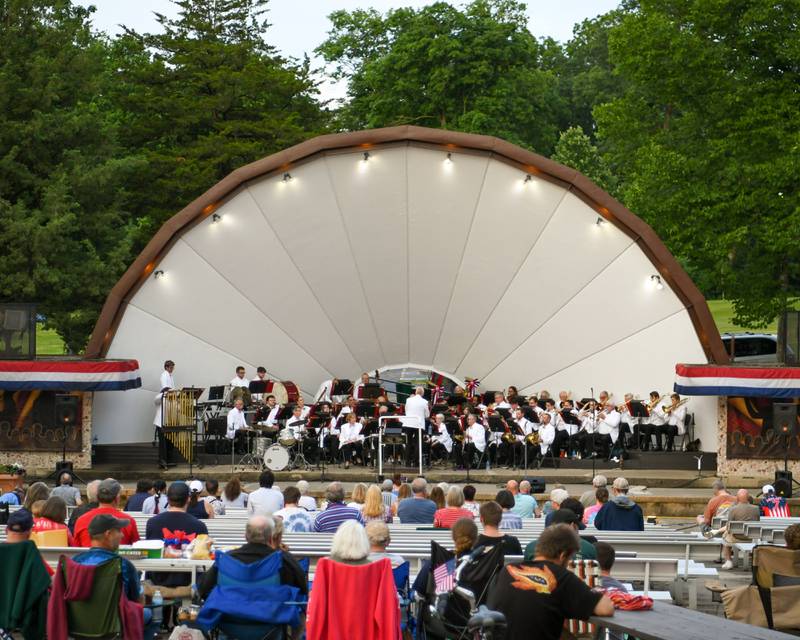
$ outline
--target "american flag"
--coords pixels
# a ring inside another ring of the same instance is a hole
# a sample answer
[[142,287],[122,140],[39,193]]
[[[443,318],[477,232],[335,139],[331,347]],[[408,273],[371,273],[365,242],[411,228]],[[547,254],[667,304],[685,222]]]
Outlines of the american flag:
[[455,586],[455,560],[452,559],[442,564],[441,564],[434,568],[433,573],[435,584],[436,593],[439,594],[449,592],[453,590]]
[[472,399],[475,396],[477,389],[480,385],[479,379],[473,378],[475,379],[467,379],[466,385],[468,394],[468,398]]

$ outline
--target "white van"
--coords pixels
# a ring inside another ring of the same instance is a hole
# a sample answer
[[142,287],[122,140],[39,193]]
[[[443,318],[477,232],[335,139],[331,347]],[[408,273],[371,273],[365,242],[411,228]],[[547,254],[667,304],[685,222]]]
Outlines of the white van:
[[776,334],[756,333],[746,332],[744,333],[725,333],[721,337],[727,351],[732,361],[744,363],[778,363],[777,350],[778,343]]

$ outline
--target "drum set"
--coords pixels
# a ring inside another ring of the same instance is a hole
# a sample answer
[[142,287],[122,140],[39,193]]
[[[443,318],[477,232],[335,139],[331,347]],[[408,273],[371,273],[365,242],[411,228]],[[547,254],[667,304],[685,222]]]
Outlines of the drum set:
[[245,436],[247,443],[247,452],[236,462],[232,450],[231,472],[268,469],[273,471],[296,470],[294,469],[307,470],[312,466],[305,457],[303,447],[305,441],[315,436],[305,427],[285,427],[279,430],[275,428],[260,428],[251,427],[238,430]]

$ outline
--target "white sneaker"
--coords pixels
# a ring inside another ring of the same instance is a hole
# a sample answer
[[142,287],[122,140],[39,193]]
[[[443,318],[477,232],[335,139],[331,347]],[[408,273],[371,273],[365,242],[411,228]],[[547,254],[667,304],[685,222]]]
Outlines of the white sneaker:
[[611,458],[611,460],[612,462],[617,463],[619,462],[619,458],[615,456]]
[[721,567],[721,570],[732,570],[734,566],[732,560],[727,560],[729,561],[724,562]]

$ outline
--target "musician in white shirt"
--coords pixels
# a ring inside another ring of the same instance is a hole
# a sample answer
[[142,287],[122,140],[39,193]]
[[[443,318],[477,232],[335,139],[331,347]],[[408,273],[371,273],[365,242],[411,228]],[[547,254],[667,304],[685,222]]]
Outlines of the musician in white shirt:
[[242,366],[236,366],[236,376],[231,380],[230,385],[232,387],[241,387],[249,389],[249,380],[245,376],[245,368]]
[[326,402],[332,402],[332,398],[331,396],[335,379],[329,379],[322,382],[315,396],[315,398],[317,403]]
[[471,413],[467,415],[467,425],[464,443],[464,454],[470,467],[477,461],[477,457],[485,451],[486,447],[486,433],[484,425],[478,422],[475,414]]
[[597,438],[597,414],[595,402],[592,400],[585,403],[578,414],[581,424],[580,430],[574,438],[581,453],[582,457],[590,457],[594,455],[594,450]]
[[541,422],[538,431],[540,438],[540,452],[543,457],[547,455],[552,446],[555,439],[556,432],[555,428],[551,423],[551,415],[545,411],[540,417]]
[[265,397],[263,406],[258,409],[256,416],[256,421],[259,426],[273,428],[277,428],[277,416],[281,407],[277,404],[275,396],[270,394]]
[[351,412],[346,415],[345,422],[341,427],[339,439],[339,445],[345,464],[345,469],[349,468],[351,462],[355,462],[355,459],[360,459],[362,455],[362,444],[364,437],[361,433],[361,425],[357,420],[356,412]]
[[246,420],[243,408],[244,406],[244,402],[242,398],[237,398],[234,402],[234,407],[228,412],[227,419],[227,428],[226,437],[230,440],[234,440],[239,431],[247,428]]
[[173,375],[175,364],[171,359],[164,362],[164,370],[161,374],[160,379],[160,390],[169,389],[174,389],[176,388]]
[[526,438],[533,433],[537,433],[540,425],[525,418],[522,407],[515,410],[515,422],[519,429],[515,429],[517,442],[523,447],[528,450],[528,460],[534,460],[538,457],[539,449],[527,443]]
[[432,461],[437,460],[446,460],[452,452],[453,448],[453,440],[447,429],[445,422],[445,416],[440,413],[435,416],[435,421],[433,427],[434,434],[431,439],[431,457]]
[[569,402],[571,406],[570,393],[564,390],[563,390],[559,392],[559,399],[556,403],[556,407],[560,410],[564,408],[564,404]]
[[619,459],[615,456],[611,457],[613,448],[619,437],[619,428],[621,417],[614,406],[612,402],[609,401],[598,415],[597,432],[599,440],[604,449],[607,447],[608,453],[607,457],[613,461],[618,463]]
[[681,401],[679,394],[673,392],[670,396],[671,404],[667,405],[668,419],[667,417],[668,428],[666,432],[666,450],[671,452],[674,448],[674,440],[677,435],[683,435],[685,431],[685,421],[687,410],[685,404],[678,406]]
[[650,405],[649,416],[646,424],[642,426],[641,431],[643,435],[643,442],[641,446],[643,451],[649,451],[652,440],[652,436],[655,436],[656,444],[654,451],[663,451],[662,443],[664,437],[668,433],[668,416],[664,413],[663,406],[665,403],[658,391],[653,391],[649,394],[650,400],[649,407]]
[[326,456],[327,462],[332,463],[335,457],[335,451],[339,448],[338,444],[340,431],[337,426],[337,420],[331,414],[331,405],[327,402],[322,402],[318,404],[317,413],[314,420],[317,424],[317,440],[321,456]]
[[[577,444],[576,437],[582,425],[569,422],[564,418],[562,414],[567,414],[567,419],[574,420],[569,416],[577,416],[577,411],[573,408],[570,400],[564,400],[561,411],[555,411],[555,418],[551,421],[556,430],[556,437],[554,445],[554,454],[558,456],[563,449],[568,456],[577,450]],[[551,401],[548,401],[548,408]]]
[[311,410],[311,407],[305,405],[304,398],[302,395],[299,395],[296,403],[296,407],[300,407],[301,411],[300,416],[303,419],[307,418]]
[[418,450],[418,442],[417,438],[421,437],[421,430],[425,430],[430,414],[430,410],[428,402],[424,399],[424,388],[421,386],[417,386],[413,395],[409,396],[405,403],[405,416],[413,419],[409,421],[403,421],[403,425],[410,428],[405,429],[408,437],[407,440],[408,444],[406,452],[406,456],[408,464],[413,464],[414,455]]
[[369,383],[369,374],[365,372],[361,374],[361,378],[359,382],[354,385],[353,393],[353,397],[357,400],[361,399],[361,395],[363,387]]
[[495,392],[494,397],[494,409],[510,409],[511,407],[510,403],[507,401],[502,392]]
[[555,439],[552,446],[554,456],[559,457],[563,451],[569,448],[569,438],[570,434],[560,413],[556,408],[556,401],[549,398],[545,402],[545,413],[550,416],[550,423],[555,430]]

